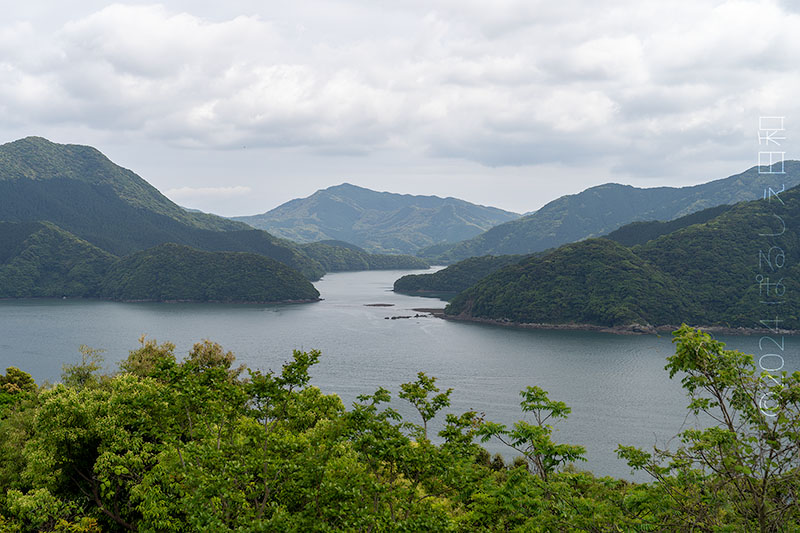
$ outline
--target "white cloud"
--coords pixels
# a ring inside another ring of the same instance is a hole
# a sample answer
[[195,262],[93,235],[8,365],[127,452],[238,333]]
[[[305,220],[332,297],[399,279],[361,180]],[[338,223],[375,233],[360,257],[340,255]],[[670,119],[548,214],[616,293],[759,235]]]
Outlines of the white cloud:
[[281,6],[244,1],[208,6],[176,0],[163,5],[135,3],[53,13],[48,20],[13,16],[0,23],[0,121],[30,130],[55,125],[194,149],[230,150],[244,147],[298,150],[311,158],[396,152],[419,158],[442,157],[478,162],[487,166],[561,164],[591,165],[634,174],[657,163],[662,176],[686,171],[679,154],[691,153],[692,158],[728,160],[753,149],[752,122],[762,113],[800,116],[800,82],[794,65],[800,52],[799,16],[768,0],[665,2],[658,1],[500,0],[490,3],[473,0],[410,1],[402,3],[309,0]]

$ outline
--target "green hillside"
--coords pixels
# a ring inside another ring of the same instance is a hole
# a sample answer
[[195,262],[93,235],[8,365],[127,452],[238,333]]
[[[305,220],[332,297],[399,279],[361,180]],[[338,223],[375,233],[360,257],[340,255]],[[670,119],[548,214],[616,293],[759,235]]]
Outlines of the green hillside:
[[170,243],[133,254],[120,260],[111,267],[103,280],[101,292],[104,296],[119,300],[154,301],[241,302],[305,301],[318,299],[319,294],[312,284],[295,271],[279,262],[259,255],[239,252],[206,252]]
[[353,243],[372,253],[414,253],[420,248],[440,243],[452,243],[475,236],[496,225],[517,218],[518,214],[474,204],[454,198],[442,198],[434,196],[418,196],[379,192],[345,183],[318,191],[306,198],[292,200],[268,212],[259,215],[236,217],[234,219],[294,241],[306,243],[323,240],[339,240]]
[[22,223],[0,222],[0,298],[64,297],[100,298],[121,300],[255,302],[271,302],[293,300],[316,300],[319,295],[313,285],[298,272],[275,260],[259,255],[240,252],[206,252],[175,244],[163,244],[119,259],[49,222]]
[[116,260],[114,256],[82,240],[52,224],[40,222],[22,223],[0,222],[0,298],[55,297],[100,297],[99,286],[106,272]]
[[35,136],[0,146],[0,220],[18,222],[48,221],[86,241],[114,255],[122,256],[168,242],[174,242],[209,251],[239,251],[255,253],[278,260],[300,271],[310,279],[318,279],[325,272],[320,264],[304,255],[293,244],[243,224],[209,214],[189,212],[172,202],[134,173],[114,164],[94,148],[74,145],[60,145]]
[[[783,203],[763,200],[739,203],[707,222],[686,227],[630,249],[608,239],[592,239],[564,246],[543,256],[530,258],[492,274],[457,296],[446,310],[447,314],[514,322],[555,324],[576,323],[614,326],[628,324],[677,325],[683,322],[704,326],[759,327],[759,320],[780,315],[782,328],[799,329],[800,290],[800,241],[797,230],[800,225],[800,187],[781,194]],[[757,282],[765,278],[781,283],[782,297],[766,292],[768,288]],[[785,222],[787,231],[777,240],[763,236],[781,229],[777,216]],[[759,251],[770,255],[771,269],[762,255],[759,268]],[[780,246],[786,253],[776,262],[778,249],[771,246]],[[783,302],[768,307],[762,301]]]
[[[775,184],[774,175],[759,174],[756,166],[742,173],[696,186],[676,188],[672,187],[641,188],[611,183],[590,188],[578,194],[564,196],[551,202],[532,214],[497,226],[473,238],[446,248],[439,246],[421,250],[418,255],[434,263],[451,263],[469,257],[486,255],[525,254],[544,250],[586,238],[602,236],[630,222],[656,220],[667,221],[711,207],[761,198],[765,187]],[[781,177],[787,189],[800,184],[800,161],[785,161],[785,175]]]
[[316,261],[328,272],[391,269],[421,269],[430,268],[426,261],[410,255],[371,254],[357,246],[340,241],[321,241],[317,242],[298,245],[299,249],[307,256]]
[[[206,229],[217,230],[246,229],[242,224],[220,217],[203,213],[188,212],[162,195],[159,191],[134,173],[113,163],[97,149],[87,146],[53,143],[41,137],[28,137],[0,146],[0,182],[12,183],[73,181],[88,185],[100,192],[111,193],[123,203],[131,207],[166,216],[189,226]],[[59,191],[55,190],[51,196],[57,195]]]
[[428,274],[413,274],[400,277],[394,284],[394,292],[414,294],[431,294],[443,296],[454,295],[470,287],[488,275],[504,267],[517,263],[525,257],[518,255],[505,255],[503,256],[486,256],[469,258],[449,266],[434,273]]
[[621,227],[605,236],[607,238],[615,241],[626,246],[632,246],[645,243],[656,238],[689,226],[706,222],[727,211],[732,206],[724,205],[710,208],[666,222],[658,221],[634,222]]

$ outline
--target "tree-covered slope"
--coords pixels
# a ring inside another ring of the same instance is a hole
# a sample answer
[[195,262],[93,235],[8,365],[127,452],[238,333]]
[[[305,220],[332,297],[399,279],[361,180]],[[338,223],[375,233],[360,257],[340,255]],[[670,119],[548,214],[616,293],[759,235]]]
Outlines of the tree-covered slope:
[[256,254],[237,252],[206,252],[175,244],[163,244],[119,259],[49,222],[0,222],[0,298],[63,297],[104,298],[121,300],[259,302],[318,299],[319,294],[310,282],[295,270],[275,260]]
[[255,253],[276,259],[300,271],[311,279],[318,279],[324,272],[320,264],[307,257],[292,244],[246,225],[209,214],[189,212],[170,201],[136,174],[114,164],[93,147],[56,144],[41,138],[30,137],[0,146],[0,220],[22,222],[46,220],[112,254],[122,256],[167,242],[173,242],[210,251],[239,251]]
[[312,243],[301,244],[297,247],[307,256],[321,264],[326,272],[370,270],[393,269],[424,269],[430,267],[425,261],[419,258],[409,255],[377,254],[371,254],[357,246],[341,241],[320,241]]
[[[422,250],[417,254],[433,262],[451,263],[465,258],[484,255],[525,254],[540,251],[590,237],[602,236],[630,222],[656,220],[666,221],[714,206],[762,198],[764,188],[775,184],[774,175],[759,174],[756,166],[743,173],[696,186],[676,188],[672,187],[641,188],[611,183],[593,187],[577,194],[564,196],[549,203],[531,215],[499,225],[473,238],[444,249],[440,246]],[[800,183],[800,161],[786,161],[783,182],[787,189]]]
[[668,222],[658,221],[634,222],[621,227],[605,236],[607,238],[615,241],[626,246],[632,246],[645,243],[659,237],[691,225],[707,222],[728,210],[732,206],[726,205],[721,205],[677,218]]
[[225,302],[269,302],[315,300],[320,296],[312,284],[296,271],[277,261],[259,255],[240,252],[206,252],[170,243],[136,253],[122,259],[111,267],[103,280],[101,292],[104,296],[119,300]]
[[[0,146],[0,182],[46,182],[54,180],[75,181],[94,187],[101,191],[109,191],[122,202],[132,207],[163,215],[193,227],[216,230],[244,229],[242,225],[228,219],[203,213],[188,212],[162,195],[159,191],[133,172],[113,163],[97,149],[88,146],[54,143],[39,137],[28,137]],[[60,191],[54,190],[51,196],[57,196]]]
[[606,325],[638,323],[668,323],[673,316],[685,314],[689,307],[687,300],[681,294],[675,281],[625,247],[607,239],[593,239],[582,242],[566,245],[542,257],[534,257],[504,268],[490,275],[457,296],[446,309],[446,314],[485,318],[521,323],[555,324],[572,323]]
[[503,256],[486,256],[469,258],[430,274],[412,274],[401,277],[394,284],[394,292],[421,294],[429,293],[439,295],[455,294],[468,288],[490,274],[504,267],[520,262],[524,256],[516,255],[505,255]]
[[[653,325],[676,325],[684,322],[707,326],[760,327],[760,320],[777,316],[782,320],[781,327],[799,330],[800,280],[800,191],[800,186],[780,195],[780,200],[742,202],[706,222],[689,226],[629,249],[608,239],[592,239],[564,246],[541,257],[534,257],[496,272],[457,296],[446,310],[447,314],[524,323],[582,323],[604,325],[648,324]],[[776,237],[766,236],[773,233],[781,233]]]
[[52,224],[39,222],[23,223],[0,222],[0,298],[53,297],[99,297],[99,285],[110,266],[116,261],[116,257],[61,229]]
[[423,247],[443,242],[451,243],[470,238],[498,224],[517,218],[517,214],[490,207],[476,205],[459,199],[408,195],[374,191],[346,183],[318,191],[306,198],[292,200],[264,214],[234,218],[284,238],[305,243],[323,240],[340,240],[353,243],[373,253],[413,253]]

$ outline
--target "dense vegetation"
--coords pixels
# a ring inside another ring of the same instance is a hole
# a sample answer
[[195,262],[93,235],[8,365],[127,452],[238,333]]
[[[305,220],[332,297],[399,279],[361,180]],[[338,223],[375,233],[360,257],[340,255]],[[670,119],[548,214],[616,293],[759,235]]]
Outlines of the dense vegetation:
[[661,236],[695,224],[705,223],[728,210],[732,206],[720,205],[668,221],[646,221],[634,222],[621,227],[605,236],[607,238],[629,247],[648,242]]
[[[411,403],[420,417],[406,421],[390,405],[391,393],[383,388],[360,397],[348,410],[336,395],[325,395],[309,384],[309,368],[319,360],[319,352],[296,352],[278,373],[235,368],[233,355],[210,341],[196,344],[186,359],[177,362],[173,345],[146,341],[128,356],[115,376],[98,375],[100,355],[84,346],[80,363],[65,366],[61,384],[38,388],[29,375],[13,366],[0,376],[0,530],[12,532],[193,531],[593,531],[795,531],[800,525],[800,506],[796,505],[800,480],[800,373],[782,376],[781,384],[766,385],[755,371],[752,357],[728,351],[705,334],[685,327],[676,333],[677,351],[668,361],[669,375],[679,374],[690,398],[690,411],[704,415],[697,429],[687,428],[677,449],[650,452],[620,445],[617,453],[633,467],[650,473],[654,480],[646,485],[598,477],[574,467],[583,457],[583,447],[553,441],[553,425],[570,414],[570,408],[534,385],[522,390],[520,406],[526,418],[509,427],[487,421],[474,412],[446,413],[452,389],[440,391],[435,379],[422,373],[399,388],[398,399]],[[493,439],[507,444],[519,457],[508,467],[499,455],[492,458],[476,443]],[[428,422],[444,415],[447,421],[438,436],[428,435]],[[759,401],[764,393],[773,398],[768,410]]]
[[97,297],[102,280],[109,267],[116,261],[116,257],[82,240],[52,224],[40,222],[22,223],[0,222],[0,298],[51,297]]
[[366,270],[395,269],[425,269],[430,267],[423,259],[408,255],[378,254],[371,254],[359,247],[342,241],[321,241],[297,245],[306,255],[319,263],[328,272]]
[[394,291],[403,293],[416,294],[433,294],[443,296],[454,295],[470,287],[488,275],[506,266],[517,263],[522,260],[523,256],[508,255],[504,256],[488,256],[469,258],[449,266],[432,274],[413,274],[400,277],[394,284]]
[[[779,195],[781,200],[741,202],[705,223],[692,225],[631,248],[606,239],[591,239],[565,246],[539,257],[533,257],[495,272],[457,296],[445,310],[448,314],[524,323],[585,323],[603,325],[625,325],[629,324],[672,325],[684,322],[707,326],[760,327],[759,320],[764,318],[764,299],[778,303],[769,309],[781,315],[782,327],[799,330],[800,288],[797,281],[800,277],[800,186]],[[780,231],[780,248],[774,237],[766,236]],[[771,278],[771,286],[759,283],[766,278]]]
[[[677,188],[670,187],[640,188],[612,183],[590,188],[578,194],[564,196],[549,203],[531,215],[499,225],[473,238],[446,248],[439,246],[420,251],[418,255],[438,264],[448,264],[469,257],[486,255],[527,254],[544,250],[586,238],[602,236],[630,222],[654,220],[666,221],[714,206],[756,199],[761,197],[765,188],[773,184],[772,175],[759,173],[756,166],[740,174],[696,186]],[[783,182],[787,189],[800,183],[800,161],[786,161]]]
[[520,323],[555,324],[572,323],[606,325],[638,324],[668,324],[676,317],[686,316],[689,305],[687,299],[675,281],[625,247],[607,239],[591,239],[583,242],[566,245],[540,258],[531,258],[501,269],[455,297],[446,309],[447,314],[496,319]]
[[317,299],[319,294],[310,282],[296,271],[277,261],[260,255],[238,252],[206,252],[175,244],[163,244],[120,259],[82,240],[50,223],[43,222],[29,223],[0,222],[0,298],[45,297],[78,297],[164,301],[172,300],[264,302]]
[[101,283],[101,295],[119,300],[158,301],[233,302],[268,302],[317,300],[320,294],[312,284],[296,271],[277,261],[259,255],[240,252],[206,252],[170,243],[130,255],[113,264]]
[[374,191],[346,183],[318,191],[306,198],[292,200],[264,214],[234,218],[284,238],[303,243],[324,240],[339,240],[353,243],[373,253],[413,253],[423,247],[442,242],[451,243],[470,238],[498,224],[517,218],[517,214],[490,207],[475,205],[459,199],[406,195]]

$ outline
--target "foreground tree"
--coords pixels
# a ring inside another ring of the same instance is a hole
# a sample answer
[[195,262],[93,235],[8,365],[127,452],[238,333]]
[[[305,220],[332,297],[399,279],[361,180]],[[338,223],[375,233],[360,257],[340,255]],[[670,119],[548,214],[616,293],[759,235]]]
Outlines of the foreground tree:
[[618,453],[632,468],[648,472],[658,481],[641,503],[651,508],[653,523],[676,530],[725,530],[770,532],[790,530],[800,522],[799,488],[800,484],[800,373],[758,373],[752,356],[724,349],[724,344],[713,339],[707,334],[684,325],[675,332],[676,354],[668,358],[669,377],[682,374],[682,384],[690,399],[689,409],[693,414],[704,416],[699,428],[688,429],[681,434],[682,445],[677,450],[657,449],[652,454],[632,447],[620,446]]

